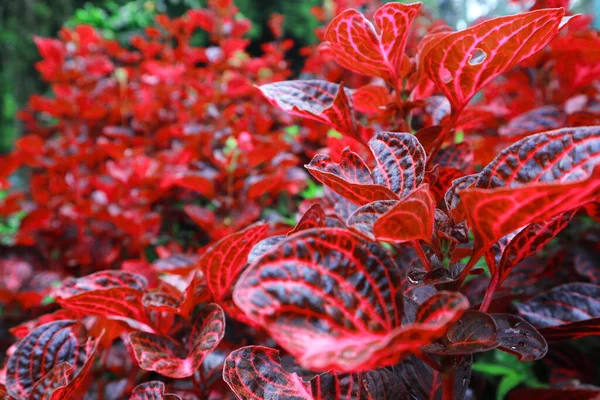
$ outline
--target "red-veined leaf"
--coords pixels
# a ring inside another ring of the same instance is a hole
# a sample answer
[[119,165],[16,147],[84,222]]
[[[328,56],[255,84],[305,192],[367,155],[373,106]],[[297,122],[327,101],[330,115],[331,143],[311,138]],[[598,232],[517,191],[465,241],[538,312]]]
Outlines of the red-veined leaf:
[[354,114],[350,91],[344,88],[343,85],[320,80],[296,80],[294,81],[284,81],[262,85],[258,88],[271,104],[290,114],[318,121],[327,124],[336,130],[360,140],[361,138],[356,129]]
[[70,381],[78,375],[86,365],[87,361],[93,356],[95,349],[95,343],[90,341],[86,343],[87,333],[84,327],[75,321],[71,320],[52,321],[35,329],[21,341],[17,345],[15,350],[8,360],[6,374],[6,388],[9,394],[17,399],[28,398],[35,388],[36,392],[44,388],[49,391],[66,387]]
[[96,290],[88,292],[84,292],[66,299],[59,298],[58,303],[65,309],[89,315],[102,316],[110,319],[123,320],[133,327],[151,331],[149,319],[142,302],[143,292],[129,287],[117,287],[106,290]]
[[504,150],[489,164],[480,173],[475,187],[480,188],[516,187],[536,183],[544,182],[548,183],[573,181],[588,177],[595,165],[600,164],[600,127],[578,127],[554,130],[529,136],[513,144]]
[[216,301],[220,301],[228,294],[231,287],[247,262],[248,256],[253,247],[261,240],[263,239],[268,229],[268,225],[264,224],[255,224],[243,230],[230,235],[220,240],[204,253],[198,263],[198,268],[205,274],[210,292]]
[[310,386],[301,379],[297,374],[288,372],[283,369],[277,350],[258,346],[247,346],[231,352],[224,363],[223,378],[239,400],[245,400],[255,399],[259,400],[264,399],[301,400],[313,400],[311,393]]
[[467,217],[467,215],[458,193],[461,191],[474,185],[478,178],[478,174],[474,174],[472,175],[468,175],[458,178],[453,181],[451,186],[444,195],[444,202],[446,207],[455,223],[463,222]]
[[544,338],[531,324],[519,317],[509,314],[490,314],[497,326],[497,340],[499,344],[499,349],[516,355],[520,361],[531,361],[540,359],[544,357],[548,350],[548,344]]
[[354,107],[356,111],[369,115],[375,115],[384,112],[388,104],[393,102],[388,88],[384,86],[375,84],[370,84],[361,87],[355,90],[352,95]]
[[247,316],[266,329],[278,343],[296,357],[301,366],[317,371],[334,368],[340,371],[357,372],[392,364],[416,349],[441,336],[447,328],[468,306],[466,299],[459,294],[441,293],[422,305],[415,323],[407,326],[401,326],[401,278],[392,258],[379,244],[367,241],[345,229],[323,228],[303,231],[290,237],[260,258],[243,274],[234,291],[234,300]]
[[517,136],[533,134],[563,127],[567,121],[567,117],[563,110],[558,107],[553,105],[549,105],[531,110],[512,119],[498,130],[498,133],[503,136]]
[[516,305],[518,312],[533,325],[541,329],[540,333],[549,340],[557,340],[561,338],[575,338],[600,334],[600,286],[588,283],[568,283],[554,288],[550,291],[525,302]]
[[565,228],[575,213],[575,211],[569,211],[538,223],[534,223],[529,225],[515,235],[509,234],[498,241],[502,242],[504,238],[511,238],[501,252],[499,261],[496,268],[493,268],[494,263],[488,263],[492,274],[497,272],[499,276],[499,285],[503,282],[511,271],[514,266],[527,257],[540,249],[557,235],[561,230]]
[[440,139],[440,135],[442,132],[442,127],[438,125],[428,126],[430,127],[423,128],[416,132],[415,135],[425,151],[427,157],[436,149],[438,140]]
[[445,167],[452,167],[462,171],[471,168],[474,161],[474,152],[473,147],[470,142],[465,141],[458,144],[452,144],[443,148],[434,156],[432,164],[435,165],[439,165]]
[[[418,399],[439,400],[443,399],[443,390],[442,386],[443,376],[442,372],[435,370],[416,356],[412,355],[397,366],[392,367],[393,371],[402,381],[409,395],[408,399]],[[454,399],[464,399],[471,380],[472,355],[456,357],[452,356],[447,356],[446,360],[452,360],[448,363],[454,362],[458,364],[452,368],[448,368],[453,372],[454,390]],[[440,364],[439,357],[432,355],[430,357]]]
[[374,16],[375,27],[359,12],[353,9],[345,10],[334,18],[328,26],[324,36],[325,43],[335,59],[341,66],[358,73],[369,76],[378,76],[395,85],[397,78],[403,77],[404,50],[409,28],[420,9],[421,3],[407,4],[389,3],[377,10]]
[[425,151],[415,136],[409,133],[383,132],[379,132],[368,143],[371,150],[376,160],[377,165],[372,174],[375,183],[381,185],[386,186],[401,198],[414,190],[422,183],[425,172],[425,164],[426,158]]
[[226,360],[223,372],[223,378],[239,399],[247,400],[252,399],[260,400],[265,399],[299,400],[303,399],[318,400],[339,399],[376,400],[397,399],[403,389],[400,380],[392,370],[385,368],[357,374],[325,373],[318,375],[307,382],[295,373],[286,371],[282,366],[277,350],[259,346],[247,346],[232,352]]
[[460,192],[461,199],[469,218],[469,222],[475,237],[475,246],[473,252],[474,256],[480,256],[495,242],[525,225],[550,219],[557,215],[573,210],[587,203],[598,199],[600,195],[600,168],[596,168],[589,178],[579,181],[553,184],[537,183],[522,187],[489,189],[478,189],[470,188]]
[[501,152],[494,160],[479,173],[475,187],[462,190],[460,196],[474,232],[475,240],[474,254],[478,255],[503,237],[530,223],[543,221],[558,215],[575,209],[598,198],[600,186],[600,168],[593,169],[600,161],[600,129],[596,127],[583,127],[579,128],[567,128],[533,135],[517,142]]
[[600,261],[597,256],[597,252],[591,249],[581,248],[576,248],[574,251],[573,262],[575,271],[581,276],[586,278],[591,283],[600,284]]
[[370,240],[376,240],[376,239],[373,229],[375,222],[395,205],[399,202],[398,201],[392,200],[382,200],[369,203],[356,209],[348,218],[345,224],[350,228],[361,234]]
[[540,329],[539,331],[548,342],[558,342],[577,339],[589,336],[600,336],[600,318],[593,318],[589,319],[567,324],[544,328]]
[[423,240],[427,242],[431,242],[433,230],[435,213],[435,202],[429,191],[429,187],[425,184],[420,187],[402,199],[378,219],[374,224],[373,231],[378,240],[386,241],[394,243],[401,243],[416,240]]
[[497,335],[497,327],[493,318],[486,313],[470,310],[464,313],[447,331],[445,335],[436,343],[424,347],[423,350],[429,353],[444,355],[461,355],[490,350],[498,346]]
[[307,211],[303,214],[299,221],[294,228],[286,235],[289,236],[302,230],[314,228],[325,227],[326,217],[325,213],[319,202],[311,205]]
[[52,292],[52,297],[65,299],[86,292],[98,290],[105,290],[114,288],[127,287],[140,291],[144,291],[148,282],[143,276],[124,271],[114,270],[107,270],[98,272],[78,278],[66,278],[59,287]]
[[464,30],[446,35],[430,48],[424,59],[424,67],[428,76],[451,102],[454,112],[460,111],[481,88],[499,74],[511,68],[541,49],[558,33],[565,13],[564,9],[547,9],[491,19]]
[[166,388],[164,383],[159,381],[149,381],[136,386],[133,390],[128,400],[182,400],[178,395],[165,393]]
[[257,259],[265,253],[267,252],[286,238],[286,235],[275,235],[277,236],[272,236],[264,239],[258,242],[252,249],[248,255],[248,259],[247,260],[248,264],[252,264]]
[[368,168],[362,159],[358,155],[347,148],[342,153],[339,163],[334,163],[328,155],[316,155],[306,167],[311,174],[319,181],[341,196],[355,204],[362,205],[379,200],[396,200],[397,196],[388,188],[381,185],[375,184]]
[[62,362],[52,368],[52,370],[36,383],[31,390],[30,397],[37,400],[55,400],[68,399],[72,397],[73,393],[77,393],[78,388],[87,376],[92,365],[93,361],[100,339],[96,340],[88,339],[83,348],[84,353],[82,366],[78,365],[73,366],[67,362]]
[[225,326],[225,318],[222,308],[213,303],[202,306],[193,317],[191,331],[185,345],[165,336],[143,332],[134,332],[129,334],[129,340],[132,346],[136,358],[141,368],[150,371],[155,371],[165,376],[173,378],[182,378],[191,376],[201,365],[205,357],[217,347],[223,338]]

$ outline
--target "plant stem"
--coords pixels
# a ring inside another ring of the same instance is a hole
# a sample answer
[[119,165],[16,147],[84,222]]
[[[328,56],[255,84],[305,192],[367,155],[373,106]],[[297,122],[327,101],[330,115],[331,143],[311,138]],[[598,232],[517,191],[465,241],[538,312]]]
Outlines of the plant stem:
[[488,287],[484,298],[482,303],[480,307],[480,311],[485,312],[486,312],[493,298],[494,293],[497,289],[499,282],[499,276],[496,272],[492,277],[492,278]]
[[471,270],[476,263],[482,255],[482,251],[479,251],[471,256],[470,260],[461,272],[457,280],[457,283],[458,287],[463,286],[461,285],[465,282],[464,281],[468,276]]
[[454,400],[454,370],[449,370],[443,374],[442,387],[443,392],[442,397],[443,400]]
[[418,240],[414,240],[410,242],[417,253],[423,265],[428,271],[432,271],[432,266],[419,241]]

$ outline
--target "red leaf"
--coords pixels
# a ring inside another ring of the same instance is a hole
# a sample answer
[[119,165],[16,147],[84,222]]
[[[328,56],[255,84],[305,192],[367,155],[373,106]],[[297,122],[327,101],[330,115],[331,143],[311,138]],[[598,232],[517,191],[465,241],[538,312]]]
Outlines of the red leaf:
[[268,229],[268,225],[264,224],[256,224],[241,231],[228,236],[220,240],[204,253],[198,263],[198,268],[205,274],[209,288],[214,300],[221,301],[228,293],[231,287],[238,277],[247,262],[249,253],[258,242],[263,239]]
[[306,167],[315,178],[341,196],[358,205],[362,205],[379,200],[396,200],[397,196],[392,191],[386,187],[381,185],[375,184],[368,168],[362,159],[355,153],[346,148],[342,154],[339,163],[334,163],[328,155],[316,155]]
[[345,224],[350,228],[361,234],[370,240],[375,241],[376,239],[373,229],[373,227],[376,221],[398,203],[398,201],[392,200],[385,200],[381,201],[376,201],[362,206],[354,211],[348,218]]
[[572,210],[597,199],[600,194],[600,168],[593,169],[596,164],[600,163],[600,130],[593,127],[582,127],[557,130],[530,136],[512,145],[503,151],[487,166],[480,173],[474,188],[468,188],[459,192],[464,208],[468,214],[475,238],[474,254],[479,254],[501,238],[530,223],[543,221]]
[[285,371],[281,365],[277,350],[258,346],[247,346],[231,352],[224,363],[223,378],[239,400],[257,399],[278,399],[313,400],[310,388],[297,374]]
[[[518,312],[533,325],[540,328],[546,328],[594,319],[600,321],[600,286],[587,283],[571,283],[558,286],[548,292],[528,301],[516,305]],[[596,321],[596,326],[600,323]]]
[[326,46],[330,48],[336,61],[345,68],[364,75],[380,77],[395,85],[397,79],[404,76],[403,67],[404,50],[410,26],[420,10],[421,3],[408,4],[390,3],[378,9],[374,15],[375,27],[358,11],[351,9],[346,10],[335,17],[330,23],[325,33]]
[[319,80],[296,80],[294,81],[285,81],[267,84],[257,87],[270,103],[290,114],[318,121],[327,124],[336,130],[360,140],[361,138],[356,129],[350,91],[344,88],[343,84],[337,84]]
[[384,86],[375,84],[369,84],[356,89],[353,93],[352,97],[355,110],[368,115],[373,115],[380,114],[385,111],[387,105],[393,102],[393,99],[390,95],[389,89]]
[[151,330],[149,320],[142,302],[143,292],[129,287],[116,287],[105,290],[95,290],[78,294],[65,299],[59,297],[58,302],[65,309],[89,315],[102,316],[111,319],[121,320],[126,322],[134,327],[146,330]]
[[473,186],[476,182],[478,178],[477,173],[472,175],[467,175],[456,179],[452,182],[452,186],[449,188],[444,196],[444,201],[447,209],[450,213],[454,222],[459,223],[463,221],[467,218],[467,214],[463,204],[461,202],[459,195],[460,191]]
[[540,249],[556,236],[561,230],[565,228],[575,213],[574,210],[566,213],[558,215],[547,220],[529,225],[515,235],[510,234],[502,238],[494,247],[505,240],[509,241],[501,251],[500,258],[496,268],[494,268],[495,263],[488,263],[492,274],[498,273],[499,277],[498,284],[501,284],[516,265],[527,257]]
[[225,326],[225,317],[222,309],[215,303],[203,306],[194,317],[192,324],[192,329],[185,345],[167,337],[145,332],[134,332],[129,334],[129,339],[137,360],[141,368],[150,371],[155,371],[165,376],[178,379],[191,376],[201,365],[205,357],[217,347],[223,338]]
[[600,163],[600,127],[580,127],[560,129],[532,135],[517,142],[505,149],[489,164],[480,173],[476,184],[476,188],[516,187],[539,182],[562,182],[573,181],[588,177],[595,165]]
[[378,240],[396,243],[401,243],[416,240],[423,240],[429,243],[432,237],[435,214],[435,202],[429,191],[428,185],[423,185],[402,199],[378,219],[373,228],[374,233]]
[[415,324],[401,326],[400,284],[402,280],[392,258],[379,244],[366,241],[344,229],[334,228],[304,230],[288,238],[260,258],[243,274],[235,288],[233,297],[235,302],[249,318],[255,321],[270,333],[274,340],[296,357],[301,366],[317,371],[334,368],[340,371],[357,372],[392,364],[424,345],[440,337],[448,327],[469,305],[461,294],[443,293],[434,296],[421,306]]
[[497,339],[499,343],[499,349],[517,355],[520,361],[531,361],[540,359],[544,357],[548,350],[548,344],[542,335],[530,324],[521,318],[510,314],[491,314],[498,328],[497,335]]
[[324,227],[326,222],[326,217],[325,213],[323,209],[319,203],[313,203],[309,208],[302,216],[299,221],[294,228],[286,235],[289,236],[300,231],[313,228],[317,228]]
[[86,292],[98,290],[105,290],[114,288],[127,287],[139,291],[144,291],[146,287],[147,283],[146,279],[140,275],[124,271],[114,270],[101,271],[82,277],[76,279],[72,278],[68,278],[64,280],[60,287],[54,290],[52,296],[56,298],[68,299],[70,297]]
[[432,163],[434,165],[439,165],[443,167],[452,167],[463,171],[471,168],[474,161],[474,151],[470,142],[461,142],[463,143],[449,145],[441,149],[435,156]]
[[425,56],[425,71],[430,78],[451,102],[454,112],[460,112],[473,96],[487,83],[497,76],[543,48],[559,31],[565,11],[561,8],[534,11],[516,15],[496,18],[483,22],[465,30],[450,34],[444,37],[431,47]]
[[504,236],[528,224],[549,219],[558,214],[573,210],[588,202],[598,198],[600,194],[600,167],[589,179],[561,184],[534,184],[526,187],[501,189],[465,189],[460,195],[465,207],[468,211],[469,220],[475,237],[475,246],[473,254],[478,255],[485,251],[495,242]]
[[132,392],[129,400],[181,400],[181,398],[174,394],[169,394],[165,393],[165,383],[158,381],[150,381],[141,384],[135,387]]
[[516,136],[527,135],[559,128],[565,126],[567,119],[567,115],[557,106],[550,105],[534,109],[520,115],[510,120],[509,123],[501,127],[497,132],[503,136]]
[[377,166],[372,173],[373,179],[375,183],[389,188],[401,198],[414,190],[422,183],[425,172],[425,164],[426,158],[424,149],[414,135],[407,133],[385,132],[379,132],[369,142],[369,146],[377,162]]
[[464,313],[448,330],[438,343],[431,344],[423,348],[425,352],[442,355],[459,355],[485,351],[492,349],[498,346],[497,335],[497,327],[493,318],[487,314],[482,312],[469,310]]
[[[443,398],[443,373],[434,369],[420,359],[412,355],[397,366],[393,367],[396,375],[399,376],[408,394],[410,399],[425,399],[438,400]],[[452,370],[453,374],[454,399],[464,399],[468,390],[471,376],[472,357],[471,355],[459,358],[451,356],[447,356],[446,360],[457,363]],[[432,355],[430,358],[437,360],[439,357]]]
[[239,399],[281,399],[298,400],[305,399],[316,400],[343,399],[383,399],[394,398],[404,391],[399,378],[394,371],[384,368],[363,373],[352,374],[334,373],[324,373],[316,376],[309,383],[302,380],[296,373],[288,372],[283,368],[277,350],[258,346],[247,346],[232,352],[226,360],[222,377]]
[[19,399],[28,398],[30,394],[37,398],[43,393],[49,398],[53,391],[58,390],[67,392],[67,386],[81,374],[84,374],[89,366],[89,362],[95,351],[95,342],[91,341],[86,342],[87,334],[84,327],[75,321],[71,320],[63,320],[48,323],[36,328],[19,343],[7,362],[6,379],[6,389],[11,396]]

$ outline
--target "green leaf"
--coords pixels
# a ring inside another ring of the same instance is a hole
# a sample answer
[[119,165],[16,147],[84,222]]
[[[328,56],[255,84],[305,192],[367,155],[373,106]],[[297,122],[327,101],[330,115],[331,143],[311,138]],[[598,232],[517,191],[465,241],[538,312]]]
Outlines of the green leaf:
[[496,400],[503,400],[510,391],[515,388],[523,382],[523,378],[515,373],[507,375],[501,380],[498,386],[496,396]]

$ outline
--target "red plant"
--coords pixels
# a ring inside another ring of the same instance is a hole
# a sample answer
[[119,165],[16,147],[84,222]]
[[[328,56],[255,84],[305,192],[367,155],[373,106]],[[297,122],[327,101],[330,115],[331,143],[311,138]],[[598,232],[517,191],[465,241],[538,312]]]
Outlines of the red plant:
[[[38,256],[26,259],[16,250],[2,261],[2,301],[10,310],[29,309],[28,318],[10,328],[18,340],[7,352],[3,393],[6,398],[93,398],[330,399],[465,398],[470,388],[473,355],[495,349],[516,355],[523,362],[543,359],[550,366],[562,353],[555,343],[600,334],[600,271],[596,225],[600,193],[600,119],[597,56],[600,40],[578,16],[565,17],[565,8],[547,8],[539,0],[531,12],[488,20],[457,33],[423,13],[420,4],[389,3],[376,10],[373,2],[361,1],[364,13],[351,9],[336,14],[322,34],[320,53],[311,48],[305,72],[311,79],[289,81],[284,55],[290,44],[282,39],[264,46],[264,55],[254,59],[244,52],[247,21],[237,19],[232,1],[212,1],[209,9],[196,10],[179,19],[158,18],[160,28],[148,28],[145,38],[134,38],[132,51],[103,40],[87,27],[62,32],[63,40],[37,39],[44,59],[37,68],[52,83],[56,98],[33,97],[25,122],[32,133],[20,140],[14,153],[2,161],[7,172],[28,164],[32,172],[30,193],[9,195],[3,209],[15,212],[22,201],[28,212],[15,241]],[[575,364],[549,376],[549,388],[514,390],[509,398],[597,398],[600,388],[572,381],[584,376]],[[309,156],[305,169],[324,186],[324,196],[299,203],[301,215],[294,228],[278,221],[256,222],[285,195],[293,208],[307,176],[297,167]],[[298,136],[286,134],[283,126],[293,121],[269,107],[263,98],[288,114],[305,119]],[[188,45],[196,28],[208,31],[212,45],[201,49]],[[35,281],[33,273],[52,270],[59,285]],[[275,35],[281,35],[280,17],[270,21]],[[331,66],[332,59],[347,71]]]

